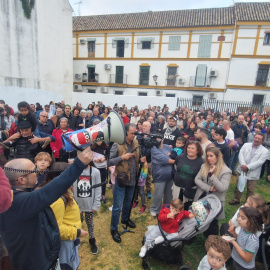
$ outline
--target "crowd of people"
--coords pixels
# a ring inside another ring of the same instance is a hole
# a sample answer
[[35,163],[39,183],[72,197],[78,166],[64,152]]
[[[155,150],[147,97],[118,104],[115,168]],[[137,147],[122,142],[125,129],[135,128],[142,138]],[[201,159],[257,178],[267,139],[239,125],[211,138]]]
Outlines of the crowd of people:
[[[215,217],[204,234],[207,239],[205,246],[208,254],[202,260],[198,269],[225,269],[225,261],[232,256],[235,269],[255,269],[255,257],[259,247],[259,237],[263,225],[269,222],[269,210],[263,198],[255,193],[258,180],[266,175],[266,181],[270,183],[270,113],[246,112],[236,114],[227,110],[220,112],[201,108],[193,111],[186,107],[180,108],[170,111],[166,104],[162,107],[148,105],[148,109],[139,109],[137,105],[129,109],[124,104],[120,107],[117,103],[112,107],[104,105],[102,101],[90,104],[84,110],[79,102],[73,107],[63,101],[56,103],[52,101],[43,107],[38,103],[29,105],[26,101],[19,102],[16,111],[0,99],[0,162],[4,169],[0,169],[0,218],[1,248],[1,263],[9,269],[77,269],[79,265],[78,249],[81,237],[89,237],[89,243],[92,254],[98,254],[97,242],[94,233],[94,212],[98,211],[101,203],[106,204],[106,188],[113,187],[113,201],[110,228],[112,238],[117,244],[122,241],[118,228],[119,221],[127,227],[136,228],[136,224],[130,218],[130,211],[139,205],[139,194],[141,199],[140,214],[146,213],[158,217],[164,234],[170,239],[177,234],[181,220],[185,218],[196,218],[190,211],[192,203],[210,194],[215,194],[223,206],[221,213]],[[116,111],[124,122],[126,135],[124,144],[101,142],[96,142],[79,154],[76,150],[68,152],[63,148],[62,135],[71,132],[97,125],[109,116],[111,110]],[[244,178],[247,187],[246,202],[228,224],[219,228],[219,221],[225,218],[225,196],[230,184],[231,174],[237,178],[233,200],[229,201],[229,205],[240,205],[243,189],[239,187]],[[157,226],[148,236],[138,256],[144,257],[147,251],[156,244],[164,240]],[[233,247],[232,252],[227,242],[217,235],[226,233],[235,237],[230,242]],[[88,231],[82,230],[82,223],[85,219]],[[147,212],[146,199],[151,201],[151,207]],[[215,263],[220,257],[220,264]],[[109,185],[105,186],[108,178]]]

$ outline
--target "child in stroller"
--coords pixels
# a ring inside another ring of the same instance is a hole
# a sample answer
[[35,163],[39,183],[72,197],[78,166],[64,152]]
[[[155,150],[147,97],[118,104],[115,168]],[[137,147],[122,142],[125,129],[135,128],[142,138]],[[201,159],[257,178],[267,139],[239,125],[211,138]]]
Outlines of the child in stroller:
[[[171,204],[167,204],[162,206],[158,218],[161,228],[167,239],[172,239],[178,236],[178,231],[180,224],[181,220],[185,218],[192,218],[196,216],[190,212],[183,210],[184,206],[183,202],[178,199],[174,199]],[[158,244],[164,241],[164,239],[158,225],[147,234],[144,245],[142,247],[139,256],[143,258],[149,248],[153,247],[154,244]]]

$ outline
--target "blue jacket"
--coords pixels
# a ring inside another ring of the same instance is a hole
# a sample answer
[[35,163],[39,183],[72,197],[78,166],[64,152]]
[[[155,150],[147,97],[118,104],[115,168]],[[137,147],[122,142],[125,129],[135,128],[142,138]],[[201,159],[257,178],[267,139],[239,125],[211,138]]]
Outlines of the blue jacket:
[[154,180],[154,182],[165,182],[171,179],[172,179],[172,168],[173,168],[172,164],[169,164],[168,162],[170,158],[167,153],[171,153],[172,149],[171,147],[165,144],[163,144],[163,148],[161,149],[154,146],[151,150],[151,156],[152,158],[151,162],[152,176]]
[[81,174],[86,166],[77,158],[72,165],[65,170],[62,174],[45,186],[37,190],[31,192],[31,189],[15,189],[14,194],[14,199],[10,209],[0,215],[0,232],[8,250],[12,265],[12,269],[21,270],[48,270],[54,261],[58,258],[61,244],[58,226],[53,213],[49,206],[66,192],[66,191]]

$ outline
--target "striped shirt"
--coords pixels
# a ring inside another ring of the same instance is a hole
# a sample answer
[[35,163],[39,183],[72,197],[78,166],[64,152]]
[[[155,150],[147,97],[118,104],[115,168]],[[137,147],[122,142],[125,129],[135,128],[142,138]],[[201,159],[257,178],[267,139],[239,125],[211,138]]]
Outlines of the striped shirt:
[[233,247],[232,256],[235,262],[236,262],[246,269],[250,269],[255,267],[255,259],[259,246],[259,239],[257,235],[255,234],[246,232],[242,227],[237,237],[237,242],[243,251],[246,251],[254,254],[251,261],[248,263],[244,261],[235,248],[236,247]]

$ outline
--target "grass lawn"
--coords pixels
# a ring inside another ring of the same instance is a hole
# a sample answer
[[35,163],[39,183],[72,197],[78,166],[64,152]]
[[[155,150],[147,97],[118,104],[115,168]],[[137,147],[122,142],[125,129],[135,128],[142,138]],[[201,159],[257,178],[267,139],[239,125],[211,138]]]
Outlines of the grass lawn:
[[[143,269],[141,265],[142,259],[138,256],[142,243],[142,239],[148,225],[157,225],[156,218],[152,217],[149,212],[151,201],[146,198],[147,202],[147,211],[143,214],[138,213],[141,207],[140,203],[136,208],[132,210],[131,219],[135,222],[137,226],[134,230],[135,233],[127,233],[122,236],[122,243],[118,244],[113,241],[110,232],[110,225],[111,213],[108,208],[112,205],[112,193],[110,189],[107,189],[106,194],[108,201],[106,204],[102,204],[94,219],[95,229],[95,235],[99,251],[98,255],[93,255],[91,254],[87,237],[81,239],[81,245],[79,251],[81,264],[78,270],[94,270],[98,269],[119,270]],[[183,258],[185,263],[193,270],[197,269],[197,267],[202,257],[206,254],[204,248],[205,237],[201,234],[189,245],[185,245],[183,251]],[[220,224],[227,222],[233,215],[239,206],[231,206],[227,203],[233,199],[233,195],[236,177],[232,176],[231,183],[226,195],[226,219],[220,221]],[[260,194],[266,201],[270,201],[270,184],[266,183],[265,177],[259,181],[256,189],[256,193]],[[175,270],[179,268],[179,266],[173,265],[166,265],[153,259],[150,259],[152,269],[159,270]],[[264,269],[262,264],[257,263],[256,268],[257,270]],[[242,198],[242,204],[245,200],[245,193]],[[83,226],[85,230],[87,230],[85,222],[84,222]],[[119,230],[121,233],[122,229],[119,224]]]

